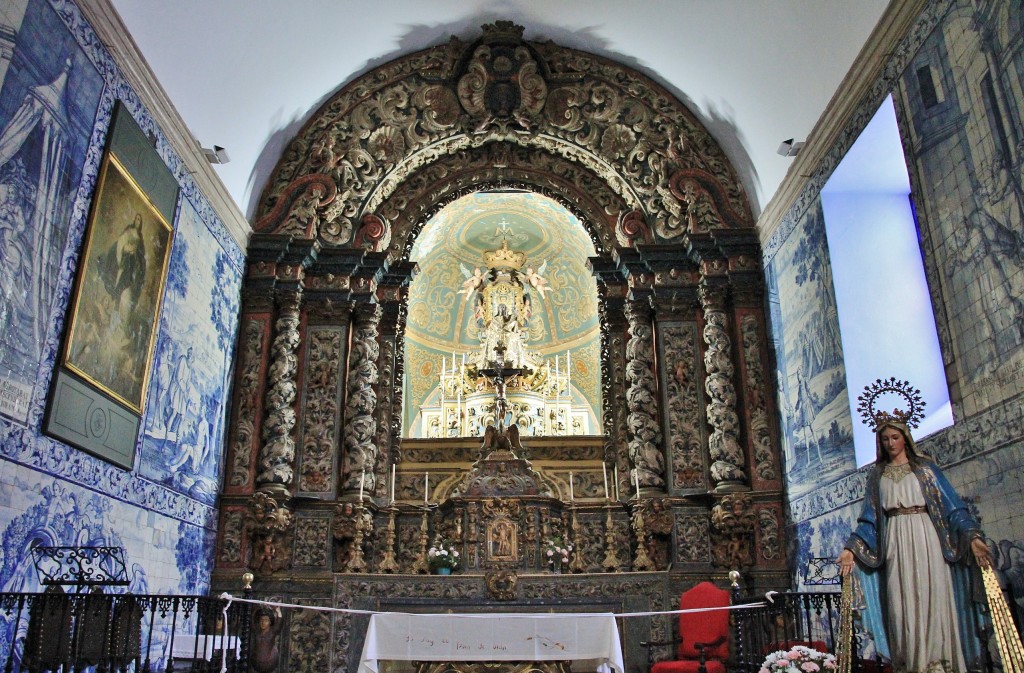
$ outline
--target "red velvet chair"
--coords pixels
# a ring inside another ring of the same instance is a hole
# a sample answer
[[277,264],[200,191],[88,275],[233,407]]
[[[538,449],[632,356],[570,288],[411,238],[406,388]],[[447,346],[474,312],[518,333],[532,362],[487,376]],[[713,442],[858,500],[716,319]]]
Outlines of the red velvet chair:
[[[654,663],[650,673],[725,673],[729,650],[729,610],[717,610],[712,612],[683,613],[679,615],[679,639],[672,643],[678,643],[678,659]],[[729,591],[717,587],[709,582],[702,582],[680,595],[680,610],[715,607],[725,607],[731,604]],[[669,644],[652,642],[648,645],[664,645]]]

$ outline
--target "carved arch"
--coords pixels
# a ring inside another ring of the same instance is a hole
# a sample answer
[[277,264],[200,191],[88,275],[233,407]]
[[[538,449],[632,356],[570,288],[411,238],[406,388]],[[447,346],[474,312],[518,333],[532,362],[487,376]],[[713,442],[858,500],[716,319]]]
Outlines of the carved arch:
[[[716,141],[682,103],[644,75],[611,60],[557,45],[522,40],[522,27],[501,21],[483,27],[483,37],[469,44],[458,39],[385,64],[350,83],[319,109],[287,148],[266,187],[256,213],[259,231],[279,231],[286,227],[299,236],[307,232],[331,246],[353,247],[368,214],[380,218],[369,223],[390,229],[398,224],[389,211],[400,212],[397,201],[429,201],[429,187],[441,178],[442,167],[479,160],[482,148],[498,144],[549,158],[552,165],[602,183],[603,217],[587,217],[600,231],[590,233],[606,248],[630,246],[635,239],[615,232],[624,217],[630,231],[645,231],[649,243],[677,243],[690,233],[693,217],[712,216],[699,230],[752,227],[750,209],[736,173]],[[516,177],[514,168],[496,163],[478,169],[477,182],[515,181],[545,189],[553,187],[535,171],[532,180]],[[361,246],[381,251],[381,241],[389,240],[388,259],[402,258],[408,243],[405,232],[382,231]],[[571,200],[583,199],[586,187],[568,181],[558,186]],[[329,194],[322,189],[323,177],[309,184],[312,175],[328,177],[336,188]],[[695,212],[700,203],[712,206]]]

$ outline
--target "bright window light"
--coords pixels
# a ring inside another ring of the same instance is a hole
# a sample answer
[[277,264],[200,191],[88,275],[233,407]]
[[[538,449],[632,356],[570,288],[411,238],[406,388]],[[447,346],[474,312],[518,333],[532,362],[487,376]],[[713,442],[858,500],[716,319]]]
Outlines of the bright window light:
[[[841,332],[858,467],[875,460],[875,438],[856,412],[857,398],[866,386],[879,378],[897,377],[922,390],[926,419],[915,432],[915,440],[952,425],[953,420],[932,307],[925,278],[905,162],[891,96],[883,104],[828,181],[821,195]],[[893,395],[880,398],[878,407],[889,409],[904,403]]]

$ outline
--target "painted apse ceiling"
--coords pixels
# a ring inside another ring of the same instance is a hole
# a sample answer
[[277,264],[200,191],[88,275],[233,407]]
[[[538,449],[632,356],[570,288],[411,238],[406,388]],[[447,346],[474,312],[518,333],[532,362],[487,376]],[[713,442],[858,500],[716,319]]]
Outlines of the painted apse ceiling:
[[547,280],[548,293],[532,292],[533,315],[530,320],[528,349],[564,366],[565,356],[571,349],[572,384],[574,403],[588,406],[599,423],[600,415],[600,369],[598,363],[600,335],[597,308],[596,282],[586,262],[596,252],[580,221],[559,203],[542,195],[525,192],[483,192],[465,196],[445,207],[423,227],[410,256],[420,267],[410,286],[406,338],[405,392],[405,435],[417,436],[419,407],[438,402],[438,379],[444,358],[445,362],[480,349],[480,334],[474,318],[472,300],[459,293],[468,272],[485,267],[483,252],[499,248],[504,237],[510,248],[524,252],[528,256],[522,270],[533,268]]

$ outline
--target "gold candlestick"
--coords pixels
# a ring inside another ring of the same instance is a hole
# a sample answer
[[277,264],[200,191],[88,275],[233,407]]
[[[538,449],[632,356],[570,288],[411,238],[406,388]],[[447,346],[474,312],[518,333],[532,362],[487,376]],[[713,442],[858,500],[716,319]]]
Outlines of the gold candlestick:
[[396,535],[396,520],[397,508],[393,503],[389,509],[389,515],[385,538],[385,555],[378,567],[378,571],[384,573],[396,573],[400,570],[395,555],[394,547]]
[[612,511],[617,504],[608,504],[604,506],[606,510],[605,555],[602,565],[603,569],[607,572],[616,572],[621,569],[622,563],[617,552],[615,540],[614,525]]
[[643,501],[638,499],[633,506],[632,521],[634,531],[637,541],[637,548],[633,565],[633,570],[638,571],[652,571],[656,569],[655,565],[649,556],[646,547],[646,534],[643,513]]
[[422,517],[420,531],[420,548],[419,553],[412,567],[412,572],[422,574],[429,574],[429,567],[427,554],[429,537],[428,522],[428,517],[429,509],[424,506]]
[[345,569],[349,573],[360,573],[368,571],[364,556],[363,546],[366,535],[372,525],[370,516],[363,505],[359,504],[356,509],[355,520],[355,530],[352,545],[352,551]]
[[575,547],[572,560],[569,565],[570,572],[575,573],[583,573],[586,569],[582,559],[582,550],[580,544],[579,527],[577,517],[577,506],[571,505],[571,526],[572,538]]

